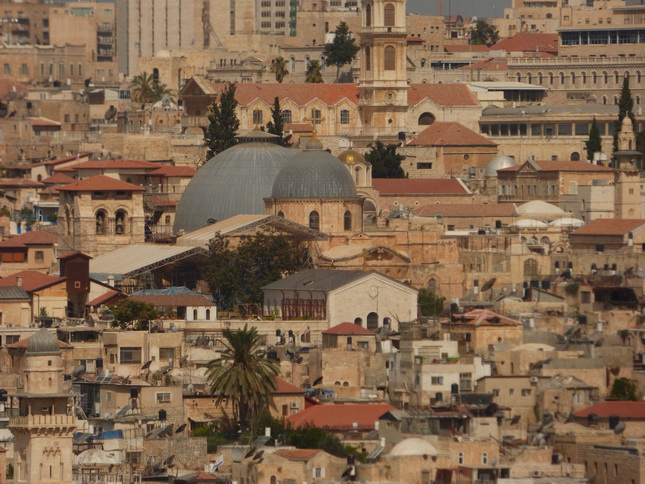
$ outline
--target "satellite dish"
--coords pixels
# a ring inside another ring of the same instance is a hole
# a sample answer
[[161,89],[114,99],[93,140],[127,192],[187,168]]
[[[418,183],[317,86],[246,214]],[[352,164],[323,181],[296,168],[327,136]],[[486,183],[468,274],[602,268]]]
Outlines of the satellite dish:
[[116,417],[122,417],[126,415],[132,408],[132,406],[131,405],[127,405],[120,410],[119,410],[115,416]]
[[113,119],[116,115],[117,113],[117,109],[112,105],[110,105],[104,116],[105,120],[109,120]]
[[496,278],[493,278],[489,280],[482,286],[481,291],[484,292],[491,289],[494,285],[496,281]]
[[161,100],[161,104],[164,106],[168,106],[172,103],[172,99],[168,96],[163,96]]
[[256,449],[254,448],[256,447],[251,447],[249,451],[245,454],[244,458],[246,459],[249,458],[254,455]]
[[174,460],[175,456],[176,455],[171,455],[165,460],[164,461],[162,465],[166,467],[171,466]]
[[187,425],[185,424],[183,424],[175,430],[175,434],[180,433],[184,431]]
[[623,422],[619,422],[614,429],[614,433],[617,435],[618,435],[622,434],[625,430],[626,428],[626,424]]
[[190,355],[186,354],[188,355],[183,356],[180,360],[180,365],[186,362],[188,359]]
[[315,386],[321,384],[323,382],[323,378],[322,376],[318,378],[314,381],[312,386]]
[[80,365],[75,367],[72,373],[72,375],[74,378],[78,378],[86,373],[86,368],[84,365]]
[[150,368],[152,361],[151,359],[150,361],[148,361],[142,366],[141,371],[146,370]]
[[264,450],[260,450],[253,458],[253,460],[257,460],[261,458],[264,453]]

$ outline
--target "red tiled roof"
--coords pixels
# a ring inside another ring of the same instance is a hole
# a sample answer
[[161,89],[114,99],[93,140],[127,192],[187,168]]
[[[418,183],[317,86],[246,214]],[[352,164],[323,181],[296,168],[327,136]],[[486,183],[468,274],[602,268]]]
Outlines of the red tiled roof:
[[86,179],[62,186],[57,189],[60,191],[145,191],[144,188],[128,183],[124,181],[103,175],[97,175]]
[[29,245],[52,245],[57,242],[57,235],[49,232],[39,231],[30,231],[25,233],[0,242],[0,248],[5,247],[26,247]]
[[426,128],[414,138],[410,145],[421,146],[497,146],[496,143],[457,122],[436,122]]
[[56,283],[65,281],[66,278],[55,277],[35,271],[28,270],[16,273],[1,279],[0,280],[0,287],[13,287],[17,286],[17,278],[22,277],[22,286],[26,292],[30,292],[38,290]]
[[44,187],[44,184],[37,182],[27,178],[0,178],[0,187],[16,187],[35,188],[39,188]]
[[28,165],[30,167],[36,166],[55,165],[65,163],[70,161],[79,160],[82,158],[88,158],[94,153],[90,152],[80,152],[80,153],[47,161]]
[[192,306],[215,306],[215,303],[214,303],[203,295],[179,294],[181,295],[131,295],[128,299],[145,303],[160,307]]
[[15,99],[21,97],[26,94],[29,90],[28,86],[24,84],[18,82],[12,79],[4,77],[5,78],[0,78],[0,99]]
[[406,39],[407,42],[421,43],[424,42],[424,39],[420,38],[421,37],[408,36]]
[[490,50],[504,50],[508,52],[542,52],[557,53],[558,49],[558,34],[521,32],[510,38],[503,39],[491,47]]
[[28,118],[31,122],[32,126],[45,127],[61,127],[61,123],[47,118],[41,117],[28,117]]
[[415,106],[427,98],[439,105],[446,106],[479,106],[479,102],[468,86],[467,84],[453,83],[448,84],[410,84],[408,91],[408,106]]
[[386,194],[404,195],[419,194],[428,194],[426,195],[439,194],[468,195],[470,194],[459,181],[453,178],[447,179],[397,179],[375,178],[373,181],[373,186],[381,195]]
[[305,394],[305,390],[294,385],[286,381],[281,378],[276,379],[277,386],[276,390],[271,393],[275,394]]
[[42,183],[50,185],[61,184],[67,184],[72,183],[76,181],[75,179],[63,173],[58,172],[53,175],[43,180],[42,179]]
[[[613,172],[613,168],[601,165],[597,165],[584,161],[556,161],[546,160],[544,161],[529,161],[524,163],[532,163],[541,171],[552,171],[575,172]],[[524,164],[511,167],[498,170],[499,171],[507,172],[518,171]]]
[[339,335],[375,335],[375,332],[353,323],[346,322],[337,325],[322,332],[322,334]]
[[58,257],[58,259],[63,260],[68,259],[72,257],[80,256],[80,257],[88,259],[88,260],[94,258],[89,255],[79,251],[70,251]]
[[148,199],[150,203],[154,206],[159,207],[172,207],[177,205],[177,202],[168,198],[155,196],[153,196]]
[[445,217],[483,217],[488,216],[509,217],[517,215],[517,211],[515,205],[511,203],[503,203],[499,204],[496,203],[492,204],[428,204],[414,210],[418,215],[430,217],[439,214]]
[[[522,323],[516,320],[507,317],[486,309],[476,309],[462,315],[461,316],[463,320],[462,324],[466,324],[474,326],[522,326]],[[450,323],[444,323],[445,325]]]
[[591,414],[595,414],[600,418],[607,418],[612,415],[616,415],[621,418],[626,419],[645,419],[645,401],[604,401],[604,402],[588,407],[573,414],[576,417],[587,417]]
[[125,298],[125,295],[117,291],[108,291],[100,296],[86,303],[86,306],[99,306],[105,304],[109,302],[113,299],[117,299]]
[[461,69],[466,69],[489,70],[507,70],[507,65],[508,61],[506,58],[493,57],[465,66],[458,68]]
[[286,132],[290,131],[299,132],[312,132],[314,128],[311,124],[295,123],[284,124],[284,131]]
[[178,177],[191,177],[195,175],[197,171],[193,168],[188,166],[182,166],[164,165],[156,170],[149,173],[149,175],[155,176]]
[[645,224],[645,219],[596,219],[575,231],[570,235],[623,235]]
[[281,449],[273,453],[277,455],[288,460],[308,461],[322,451],[319,449]]
[[454,45],[444,45],[444,51],[449,53],[478,52],[487,52],[491,49],[485,45],[474,45],[456,44]]
[[320,428],[336,430],[348,430],[353,428],[355,422],[360,430],[372,430],[376,421],[383,415],[389,411],[396,410],[396,408],[388,404],[378,403],[373,404],[338,404],[313,406],[305,410],[290,416],[286,418],[287,422],[291,423],[293,427],[300,427],[308,424]]
[[160,165],[157,163],[149,162],[141,160],[90,160],[55,170],[59,172],[66,172],[75,171],[83,169],[159,169]]

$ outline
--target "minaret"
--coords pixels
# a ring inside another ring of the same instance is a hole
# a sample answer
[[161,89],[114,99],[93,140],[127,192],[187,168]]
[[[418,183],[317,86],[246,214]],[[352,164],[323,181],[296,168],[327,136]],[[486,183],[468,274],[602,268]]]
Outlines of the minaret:
[[363,126],[377,128],[377,133],[393,135],[405,130],[408,105],[407,94],[408,88],[407,77],[406,4],[406,0],[362,0],[362,27],[360,33],[361,61],[361,74],[359,80],[360,99],[359,103]]
[[18,416],[10,417],[9,428],[14,436],[14,483],[24,483],[71,484],[73,456],[72,443],[73,434],[76,428],[76,417],[72,414],[68,414],[68,405],[71,395],[63,390],[63,368],[59,343],[54,333],[43,329],[29,338],[26,353],[26,361],[22,377],[22,386],[15,395],[10,395],[13,401],[17,400]]
[[640,188],[641,176],[640,178],[641,153],[636,150],[636,140],[633,128],[632,122],[629,116],[625,116],[623,120],[621,130],[618,137],[618,150],[613,153],[614,161],[614,165],[616,169],[615,180],[615,218],[636,219],[641,218],[640,198],[641,200]]

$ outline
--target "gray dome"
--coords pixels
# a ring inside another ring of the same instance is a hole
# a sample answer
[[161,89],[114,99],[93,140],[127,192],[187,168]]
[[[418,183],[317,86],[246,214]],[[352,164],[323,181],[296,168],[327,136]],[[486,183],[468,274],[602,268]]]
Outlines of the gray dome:
[[497,170],[513,167],[519,165],[512,157],[504,155],[499,155],[491,160],[487,165],[485,169],[484,176],[487,177],[497,177]]
[[218,154],[201,167],[187,186],[178,204],[174,227],[175,234],[182,229],[189,233],[209,225],[208,219],[221,221],[239,214],[265,214],[264,198],[269,197],[276,177],[283,166],[297,152],[275,144],[275,137],[262,133],[252,133],[239,137],[240,143]]
[[282,169],[278,175],[273,186],[272,198],[277,199],[344,199],[357,197],[355,184],[347,167],[338,159],[323,149],[319,141],[315,140],[308,143],[304,151],[291,158]]
[[27,345],[27,353],[32,354],[46,354],[59,353],[60,349],[58,340],[53,332],[47,331],[46,329],[42,329],[29,338]]

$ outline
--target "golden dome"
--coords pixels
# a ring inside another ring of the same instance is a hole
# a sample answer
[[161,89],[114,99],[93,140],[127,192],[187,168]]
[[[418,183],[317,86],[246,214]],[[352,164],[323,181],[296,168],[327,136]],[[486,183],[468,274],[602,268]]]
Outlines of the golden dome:
[[366,161],[364,156],[360,153],[354,150],[350,149],[339,154],[338,157],[343,163],[351,165],[359,163],[365,163]]

